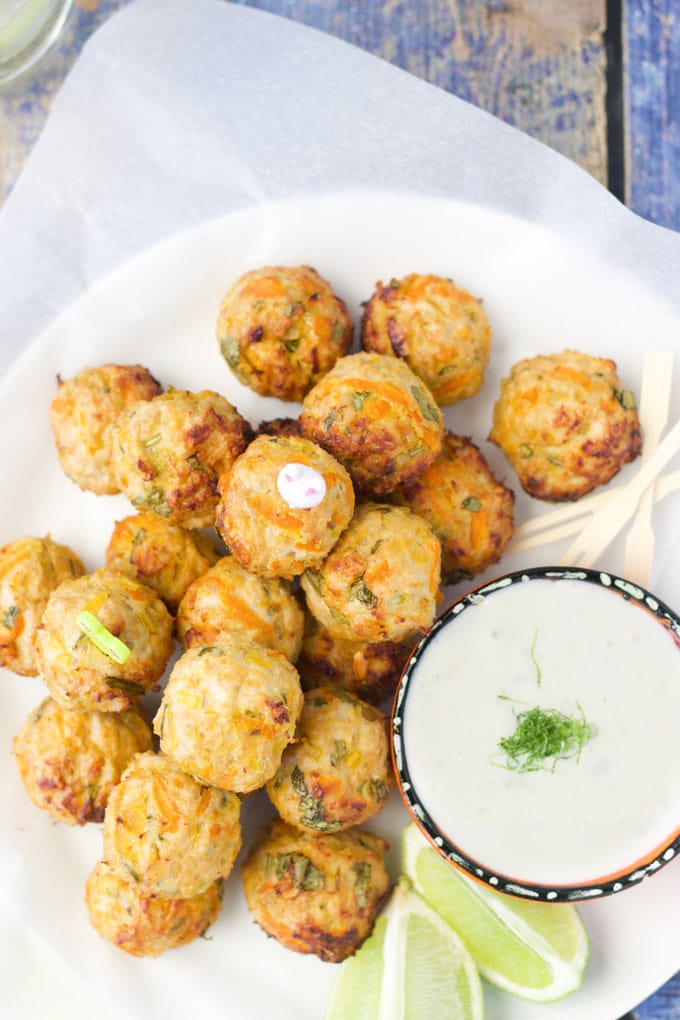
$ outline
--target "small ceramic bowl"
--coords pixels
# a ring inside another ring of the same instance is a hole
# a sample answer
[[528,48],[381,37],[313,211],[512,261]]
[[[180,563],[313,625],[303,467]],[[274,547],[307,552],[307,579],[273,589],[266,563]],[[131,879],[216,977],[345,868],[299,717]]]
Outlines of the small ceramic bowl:
[[401,796],[418,825],[443,858],[495,889],[534,900],[571,901],[595,898],[627,889],[663,867],[680,849],[680,619],[662,601],[640,587],[613,574],[588,570],[545,567],[505,575],[468,593],[447,609],[412,653],[397,691],[391,720],[393,757]]

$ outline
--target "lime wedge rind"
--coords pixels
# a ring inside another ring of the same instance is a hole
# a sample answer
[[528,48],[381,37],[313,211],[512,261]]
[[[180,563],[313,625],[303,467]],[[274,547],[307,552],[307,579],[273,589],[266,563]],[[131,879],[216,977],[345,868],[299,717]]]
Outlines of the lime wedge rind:
[[[549,904],[515,900],[475,881],[445,862],[429,844],[416,825],[412,822],[402,834],[402,870],[411,880],[415,889],[458,933],[472,956],[483,978],[503,990],[534,1002],[557,1001],[576,991],[581,985],[589,953],[589,942],[586,930],[577,909],[572,904]],[[504,952],[508,945],[515,949],[513,953]],[[565,944],[570,945],[570,951],[564,952]]]

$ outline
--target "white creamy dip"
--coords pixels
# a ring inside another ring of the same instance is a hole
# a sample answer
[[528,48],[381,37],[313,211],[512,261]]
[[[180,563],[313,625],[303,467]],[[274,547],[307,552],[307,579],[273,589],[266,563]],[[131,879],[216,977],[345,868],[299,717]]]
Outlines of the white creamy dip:
[[297,463],[287,463],[280,471],[277,478],[277,486],[279,493],[289,507],[300,509],[310,509],[320,504],[326,495],[326,482],[322,475],[314,469],[306,465]]
[[[680,650],[666,628],[650,613],[597,584],[566,580],[535,579],[501,588],[470,606],[436,633],[424,649],[410,677],[403,719],[404,752],[414,790],[440,831],[464,853],[487,869],[531,884],[577,884],[600,879],[628,867],[663,843],[680,824]],[[594,732],[579,754],[556,763],[554,769],[520,772],[509,770],[498,741],[515,733],[518,713],[536,707],[557,710],[573,718],[585,717]]]

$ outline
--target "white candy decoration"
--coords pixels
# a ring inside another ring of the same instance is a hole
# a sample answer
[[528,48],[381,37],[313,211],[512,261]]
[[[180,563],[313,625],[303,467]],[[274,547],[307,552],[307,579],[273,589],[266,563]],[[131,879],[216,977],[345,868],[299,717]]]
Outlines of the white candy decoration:
[[278,492],[291,509],[310,509],[320,504],[326,493],[326,484],[322,475],[314,469],[300,463],[288,463],[280,470],[277,480]]

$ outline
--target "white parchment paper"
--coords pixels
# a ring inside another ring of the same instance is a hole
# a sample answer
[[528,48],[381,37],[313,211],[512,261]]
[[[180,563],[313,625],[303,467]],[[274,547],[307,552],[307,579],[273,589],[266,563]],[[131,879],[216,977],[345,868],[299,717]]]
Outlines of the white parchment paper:
[[615,263],[628,267],[672,302],[679,305],[680,242],[677,236],[633,217],[586,173],[552,151],[475,108],[347,44],[284,19],[216,0],[139,0],[114,15],[90,41],[56,99],[51,115],[25,170],[0,215],[0,361],[4,366],[69,300],[140,250],[185,228],[264,199],[342,189],[388,188],[447,196],[504,210],[571,234]]
[[[463,102],[341,42],[285,20],[217,0],[138,0],[115,15],[89,42],[62,89],[25,170],[0,214],[0,364],[5,374],[36,337],[70,302],[150,246],[201,225],[232,213],[294,196],[383,192],[446,198],[510,215],[554,234],[598,264],[631,276],[664,310],[663,343],[672,337],[674,316],[680,316],[680,237],[634,217],[588,175],[552,151]],[[241,912],[233,886],[224,903],[221,939],[189,946],[158,961],[134,961],[96,937],[87,921],[81,897],[82,879],[101,852],[98,828],[72,833],[39,814],[21,792],[3,728],[0,799],[11,806],[0,832],[0,1016],[18,1020],[138,1017],[256,1020],[263,1016],[321,1017],[329,972],[318,960],[302,960],[268,941]],[[659,899],[671,900],[679,880],[670,865],[654,882],[651,902],[643,887],[611,900],[606,938],[600,938],[596,910],[588,922],[595,946],[589,974],[624,989],[638,974],[632,913],[653,959],[668,941],[658,923]],[[5,444],[44,412],[48,398],[41,388],[15,398],[14,427],[6,431]],[[105,288],[104,299],[119,302],[118,314],[127,323],[146,314],[143,285]],[[603,1020],[605,1012],[587,985],[578,999],[559,1005],[560,1018]],[[87,335],[87,315],[65,324],[55,340],[91,352],[104,339]],[[39,466],[16,457],[11,472],[1,473],[6,513],[19,472],[34,475]],[[625,338],[632,364],[645,347],[655,343],[653,323],[646,335],[642,313],[639,328]],[[168,287],[185,287],[186,243],[180,261],[168,260]],[[491,992],[486,1013],[495,1020],[519,1015]],[[28,350],[38,374],[51,355],[45,345]],[[154,299],[162,292],[164,261],[151,273]],[[46,492],[69,485],[46,466]],[[13,691],[30,706],[38,701],[12,677]],[[680,949],[665,965],[658,982],[680,964]],[[522,1018],[543,1016],[543,1010],[519,1003]],[[664,526],[669,535],[678,533],[669,503]],[[64,511],[63,526],[77,531],[81,522]],[[481,274],[486,254],[478,243],[475,258]],[[398,236],[394,223],[366,216]],[[571,288],[568,257],[564,261],[564,289]],[[94,502],[82,493],[82,507],[96,513]],[[224,948],[239,952],[236,971]],[[558,296],[562,282],[550,281],[551,292]],[[513,293],[498,294],[512,308]],[[38,512],[31,506],[26,525]]]

